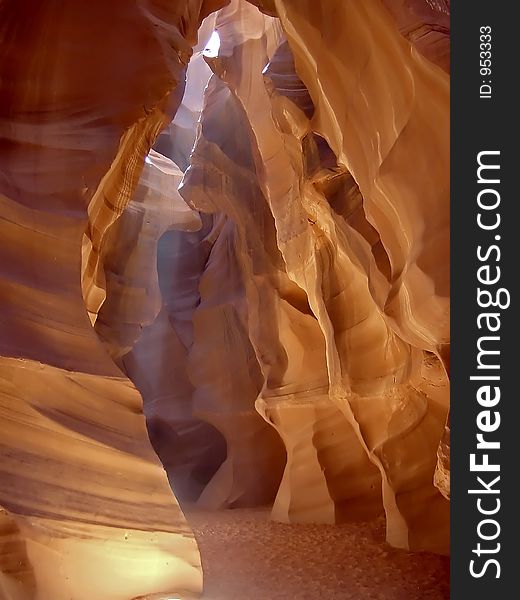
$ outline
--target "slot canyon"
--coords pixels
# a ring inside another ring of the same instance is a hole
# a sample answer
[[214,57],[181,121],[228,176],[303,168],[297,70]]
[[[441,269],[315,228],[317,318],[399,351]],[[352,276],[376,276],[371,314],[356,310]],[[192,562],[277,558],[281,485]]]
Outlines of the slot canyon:
[[0,0],[0,600],[315,600],[443,600],[449,597],[449,451],[450,0]]

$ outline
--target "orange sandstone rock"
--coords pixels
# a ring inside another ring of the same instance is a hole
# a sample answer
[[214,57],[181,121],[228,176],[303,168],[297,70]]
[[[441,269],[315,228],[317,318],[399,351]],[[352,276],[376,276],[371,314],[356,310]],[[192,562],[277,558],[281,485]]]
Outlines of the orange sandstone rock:
[[[412,0],[257,0],[137,0],[114,2],[5,0],[0,6],[0,598],[12,600],[123,600],[164,596],[197,597],[203,585],[197,545],[173,493],[212,509],[273,503],[272,518],[286,523],[333,523],[370,518],[385,511],[388,542],[403,548],[447,552],[449,534],[449,282],[449,2]],[[214,28],[221,38],[217,57],[203,56]]]

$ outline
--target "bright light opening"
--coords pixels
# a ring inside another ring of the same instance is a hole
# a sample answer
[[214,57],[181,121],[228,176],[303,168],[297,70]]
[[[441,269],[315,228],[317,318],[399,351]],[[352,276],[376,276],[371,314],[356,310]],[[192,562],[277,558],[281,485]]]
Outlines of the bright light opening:
[[215,29],[212,34],[208,42],[204,51],[203,50],[203,55],[212,58],[218,56],[220,45],[220,38],[218,33]]

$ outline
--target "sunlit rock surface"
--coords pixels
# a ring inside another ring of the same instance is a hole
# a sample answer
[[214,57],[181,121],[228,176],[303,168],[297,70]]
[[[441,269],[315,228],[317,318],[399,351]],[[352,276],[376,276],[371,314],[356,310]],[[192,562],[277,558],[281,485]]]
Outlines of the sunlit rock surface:
[[0,587],[1,600],[129,600],[139,597],[197,597],[203,588],[199,552],[175,496],[207,510],[272,505],[271,518],[288,523],[336,524],[385,516],[387,541],[400,548],[447,553],[449,530],[449,2],[385,0],[132,1],[99,5],[81,1],[33,3],[7,0],[0,4]]
[[[405,252],[404,244],[417,243],[417,255],[424,251],[419,240],[413,242],[415,229],[428,240],[425,220],[415,221],[429,208],[417,202],[407,208],[410,231],[404,229],[397,209],[402,195],[397,182],[406,182],[409,197],[424,200],[423,179],[409,179],[409,165],[397,165],[383,177],[385,160],[375,145],[371,150],[375,165],[367,165],[365,152],[360,156],[363,128],[368,136],[380,135],[364,107],[366,119],[356,124],[346,121],[357,141],[350,146],[337,129],[319,128],[323,101],[317,93],[315,100],[295,71],[289,46],[280,35],[278,21],[261,15],[245,3],[235,2],[218,14],[216,26],[222,40],[218,57],[209,61],[217,76],[207,87],[199,137],[180,192],[192,206],[204,211],[209,201],[218,204],[252,197],[251,180],[255,178],[274,220],[275,252],[266,245],[267,234],[260,236],[268,256],[280,253],[283,274],[304,293],[309,306],[295,310],[300,321],[310,312],[312,324],[277,323],[275,330],[286,357],[275,362],[278,378],[268,376],[273,368],[267,354],[265,325],[258,337],[265,310],[249,315],[250,335],[266,380],[256,403],[259,411],[280,433],[289,454],[285,473],[272,516],[284,520],[319,520],[326,522],[357,516],[354,498],[363,510],[369,510],[371,493],[375,488],[387,514],[388,541],[401,547],[447,549],[448,504],[434,485],[436,456],[448,405],[447,380],[435,352],[442,353],[447,314],[447,297],[429,297],[417,282],[431,274],[445,284],[445,265],[431,265],[432,273],[424,273]],[[410,139],[402,143],[399,130],[394,128],[394,151],[402,144],[420,147],[431,127],[386,79],[366,80],[365,103],[377,105],[381,85],[405,104],[384,109],[394,111],[394,126],[402,109],[418,120],[416,131],[410,126]],[[409,64],[436,85],[447,112],[446,75],[419,55]],[[407,61],[406,42],[383,9],[380,26],[388,29],[391,42]],[[430,170],[429,178],[437,174],[441,188],[430,192],[432,204],[447,206],[447,164],[442,172]],[[268,296],[265,283],[259,292],[257,270],[244,264],[245,279],[253,298]],[[412,327],[410,302],[429,303],[430,310],[422,313],[425,323],[418,330]],[[447,142],[447,119],[437,106],[441,118],[433,145]],[[365,197],[380,193],[385,214],[373,209]],[[336,155],[325,139],[336,135],[345,146]],[[317,411],[329,407],[339,412],[324,422]],[[434,306],[444,320],[427,329]],[[249,159],[244,146],[248,135],[255,150]],[[402,307],[391,295],[401,294],[409,300]],[[430,232],[433,237],[447,235],[447,229]],[[345,61],[346,77],[355,78]],[[309,349],[317,352],[306,365]],[[246,256],[254,258],[255,250],[248,248]],[[393,273],[403,260],[399,277]],[[359,111],[353,98],[353,117]],[[250,246],[253,234],[244,236]],[[353,167],[359,170],[357,185]],[[235,222],[245,218],[237,212]]]
[[198,0],[177,3],[159,2],[92,3],[22,2],[15,0],[0,4],[0,138],[0,316],[0,500],[3,527],[10,527],[15,537],[15,566],[1,564],[0,587],[1,598],[51,600],[123,600],[153,593],[183,594],[200,592],[202,579],[198,549],[147,436],[140,394],[111,358],[92,325],[107,293],[102,259],[110,226],[123,212],[137,184],[147,154],[157,134],[170,121],[183,94],[175,91],[182,81],[201,20],[212,9]]

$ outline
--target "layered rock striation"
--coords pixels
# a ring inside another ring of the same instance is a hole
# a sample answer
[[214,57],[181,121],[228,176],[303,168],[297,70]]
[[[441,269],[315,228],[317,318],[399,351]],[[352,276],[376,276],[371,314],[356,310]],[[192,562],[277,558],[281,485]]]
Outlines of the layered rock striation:
[[159,131],[170,122],[181,99],[185,70],[203,17],[218,6],[197,0],[177,3],[136,1],[98,4],[78,0],[64,4],[51,0],[43,2],[7,1],[0,5],[0,139],[0,269],[0,471],[1,543],[0,596],[7,599],[80,600],[128,599],[152,593],[197,594],[202,586],[200,559],[195,540],[170,489],[164,471],[148,440],[140,394],[114,361],[92,325],[107,293],[103,262],[109,228],[124,211],[140,177],[145,158]]
[[[0,598],[51,600],[125,600],[140,597],[197,597],[203,586],[198,548],[175,497],[213,510],[272,504],[272,519],[290,523],[333,523],[364,520],[385,513],[388,542],[402,548],[447,553],[449,538],[449,316],[449,3],[415,0],[220,2],[143,0],[95,6],[81,0],[66,3],[4,1],[0,6],[0,155],[0,321]],[[203,52],[215,30],[221,42],[217,52]]]

